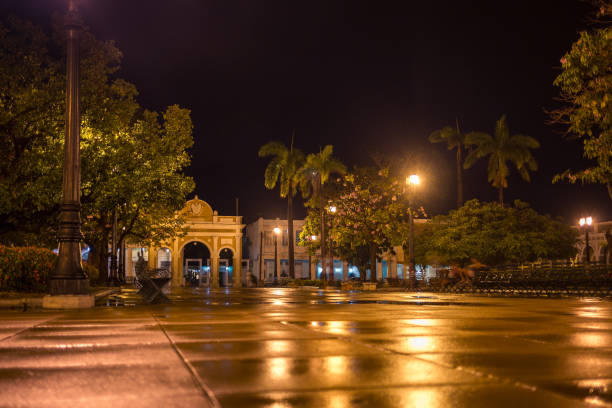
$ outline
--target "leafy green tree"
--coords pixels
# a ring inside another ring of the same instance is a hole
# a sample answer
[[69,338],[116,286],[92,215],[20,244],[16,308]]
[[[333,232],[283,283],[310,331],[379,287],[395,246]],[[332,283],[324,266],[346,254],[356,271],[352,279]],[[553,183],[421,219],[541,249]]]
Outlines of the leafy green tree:
[[522,178],[526,181],[530,181],[529,171],[537,171],[537,164],[529,149],[539,148],[540,144],[535,138],[521,134],[511,135],[505,114],[497,121],[493,136],[480,132],[472,132],[466,135],[465,140],[466,145],[475,147],[466,158],[464,168],[469,168],[480,158],[489,156],[488,169],[488,180],[493,186],[498,188],[499,194],[499,204],[503,206],[503,189],[507,187],[507,179],[510,173],[509,162],[513,163]]
[[547,215],[540,215],[525,203],[517,200],[513,206],[503,207],[493,203],[482,203],[477,200],[470,200],[457,210],[453,210],[447,215],[435,216],[432,221],[418,230],[415,251],[420,263],[434,263],[447,264],[451,262],[468,263],[472,257],[487,265],[494,266],[510,263],[518,263],[531,262],[540,259],[552,260],[570,258],[576,254],[575,244],[578,236],[578,231]]
[[175,215],[184,205],[186,195],[192,191],[194,186],[192,179],[184,176],[181,171],[191,162],[186,150],[193,145],[190,111],[171,105],[160,119],[158,113],[145,111],[126,131],[104,134],[89,130],[83,135],[83,214],[87,214],[83,227],[84,240],[93,249],[90,253],[90,263],[95,264],[105,276],[107,252],[114,210],[118,213],[119,241],[128,240],[143,244],[159,244],[165,240],[182,233],[182,218]]
[[554,81],[554,85],[560,89],[560,98],[565,106],[551,112],[552,121],[566,125],[568,133],[583,139],[583,155],[594,163],[589,167],[579,171],[568,170],[554,177],[553,182],[564,180],[574,183],[578,182],[597,183],[606,186],[610,199],[612,199],[612,26],[612,2],[607,0],[593,2],[598,6],[598,17],[602,27],[580,33],[578,40],[572,45],[571,50],[561,58],[562,71]]
[[460,131],[458,120],[456,120],[456,127],[447,126],[431,133],[428,140],[433,143],[445,142],[449,150],[457,148],[457,153],[456,157],[457,163],[457,209],[463,205],[463,183],[462,170],[463,162],[462,156],[465,145],[465,134]]
[[[343,163],[333,156],[333,145],[327,145],[318,153],[312,153],[308,155],[304,164],[300,171],[299,180],[302,193],[305,198],[310,197],[312,198],[305,204],[312,208],[318,208],[320,219],[319,226],[322,226],[319,232],[321,242],[325,244],[327,240],[325,214],[326,210],[326,201],[323,187],[324,187],[332,174],[342,175],[346,173],[346,168]],[[323,279],[327,279],[326,257],[327,245],[321,245],[321,253],[323,273]],[[333,280],[333,264],[332,269],[331,277]]]
[[293,147],[293,134],[289,149],[281,142],[270,142],[261,147],[259,151],[259,157],[272,157],[265,171],[264,182],[267,189],[274,189],[278,182],[280,185],[280,196],[287,199],[288,205],[287,209],[288,233],[289,274],[291,278],[295,278],[294,249],[294,244],[295,238],[293,226],[293,198],[297,192],[300,181],[300,171],[305,162],[304,155],[302,151]]
[[[121,53],[112,43],[98,40],[86,29],[81,36],[81,98],[82,217],[85,240],[92,247],[91,262],[98,266],[103,278],[107,270],[108,240],[113,211],[118,211],[121,238],[145,243],[159,240],[180,232],[180,221],[174,212],[182,207],[186,196],[193,188],[193,181],[181,174],[190,159],[186,151],[192,144],[192,126],[189,111],[175,106],[169,107],[161,119],[157,113],[144,111],[135,100],[137,92],[133,85],[120,79],[113,79],[120,65]],[[0,105],[0,183],[0,242],[12,245],[36,244],[55,247],[63,162],[65,83],[65,58],[62,53],[65,42],[63,24],[57,17],[51,37],[33,24],[12,18],[0,26]]]
[[[403,239],[397,234],[401,223],[405,224],[407,219],[407,204],[403,192],[403,187],[400,182],[389,175],[388,169],[357,168],[347,174],[330,189],[333,193],[328,196],[329,203],[337,207],[337,212],[328,223],[335,253],[342,259],[359,267],[362,279],[366,278],[365,271],[369,266],[371,281],[376,281],[376,260],[380,258],[384,252],[393,250],[393,246]],[[319,235],[320,222],[316,219],[320,216],[318,207],[310,210],[302,234],[302,245],[320,245],[316,242],[308,242],[308,235]]]

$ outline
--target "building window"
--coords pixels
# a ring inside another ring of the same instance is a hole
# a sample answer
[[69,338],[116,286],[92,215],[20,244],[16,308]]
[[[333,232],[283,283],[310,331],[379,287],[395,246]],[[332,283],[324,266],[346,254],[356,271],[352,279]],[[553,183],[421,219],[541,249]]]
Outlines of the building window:
[[165,269],[169,271],[171,270],[171,252],[169,248],[162,248],[158,250],[157,255],[157,268],[160,268]]
[[283,234],[282,232],[282,245],[284,246],[288,246],[287,234],[286,230]]
[[264,243],[266,246],[270,246],[274,245],[274,241],[273,234],[271,231],[265,231],[264,234]]

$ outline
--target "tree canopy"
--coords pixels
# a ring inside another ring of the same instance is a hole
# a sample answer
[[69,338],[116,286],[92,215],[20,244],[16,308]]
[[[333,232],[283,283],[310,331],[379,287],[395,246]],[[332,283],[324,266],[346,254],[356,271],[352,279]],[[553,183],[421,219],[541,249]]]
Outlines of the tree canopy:
[[[187,194],[193,190],[193,181],[181,173],[191,160],[187,150],[193,145],[190,111],[171,105],[162,115],[144,110],[136,101],[137,92],[135,86],[115,76],[123,56],[112,42],[99,41],[85,28],[81,35],[81,157],[82,217],[85,240],[92,248],[102,272],[106,270],[106,251],[113,211],[117,210],[121,237],[144,243],[159,241],[180,231],[180,220],[174,215],[183,205]],[[0,241],[9,244],[41,244],[54,247],[60,199],[63,158],[65,86],[65,35],[61,20],[56,18],[51,35],[30,23],[12,17],[0,25],[0,122],[0,211]]]
[[510,173],[509,162],[513,163],[522,178],[526,181],[530,181],[529,171],[537,170],[537,163],[529,150],[539,148],[539,142],[532,137],[520,134],[511,135],[505,114],[502,117],[497,121],[493,135],[480,132],[472,132],[466,135],[465,144],[476,147],[467,155],[464,165],[465,168],[469,168],[480,158],[489,156],[488,167],[488,180],[493,186],[498,188],[499,194],[499,203],[503,205],[503,189],[507,187],[507,179]]
[[[336,206],[336,213],[327,217],[327,228],[332,241],[334,254],[344,260],[359,267],[362,277],[365,278],[365,269],[370,268],[373,272],[376,260],[386,251],[393,251],[393,246],[402,244],[407,218],[407,205],[402,183],[390,175],[388,169],[367,168],[355,168],[344,176],[331,182],[326,192],[327,204]],[[319,208],[310,209],[301,237],[301,245],[318,247],[321,243],[308,239],[312,235],[318,235],[320,231]],[[371,273],[371,278],[375,280],[375,273]]]
[[597,1],[599,22],[603,22],[603,27],[581,32],[578,39],[561,59],[561,72],[553,82],[560,89],[560,98],[565,106],[551,112],[552,121],[567,125],[567,132],[583,139],[583,155],[593,163],[590,167],[580,170],[567,170],[552,180],[556,182],[564,179],[572,183],[580,182],[597,183],[606,186],[610,199],[612,199],[612,29],[611,25],[612,15],[612,1],[608,0]]
[[430,223],[419,227],[415,241],[415,253],[420,264],[437,263],[447,264],[451,262],[467,263],[472,257],[487,265],[494,266],[509,263],[531,262],[540,259],[554,260],[571,258],[576,252],[575,245],[578,234],[576,230],[549,216],[539,214],[525,203],[518,200],[511,206],[503,207],[493,203],[484,203],[474,199],[467,202],[460,209],[450,211],[448,215],[435,216]]

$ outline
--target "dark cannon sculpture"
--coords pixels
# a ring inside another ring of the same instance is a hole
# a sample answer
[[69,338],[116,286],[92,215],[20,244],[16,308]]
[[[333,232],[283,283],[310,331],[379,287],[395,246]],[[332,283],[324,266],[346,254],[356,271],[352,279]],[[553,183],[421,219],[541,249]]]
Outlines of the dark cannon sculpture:
[[139,258],[135,266],[136,281],[136,285],[140,288],[138,293],[142,296],[145,301],[150,304],[163,303],[170,302],[167,296],[162,291],[172,278],[170,271],[164,268],[156,269],[148,269],[145,261],[139,253]]

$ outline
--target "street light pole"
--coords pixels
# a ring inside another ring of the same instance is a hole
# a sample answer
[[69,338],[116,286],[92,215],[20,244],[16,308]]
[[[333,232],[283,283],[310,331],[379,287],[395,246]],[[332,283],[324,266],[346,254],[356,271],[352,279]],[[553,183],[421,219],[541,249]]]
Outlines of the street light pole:
[[274,268],[274,283],[277,284],[278,282],[278,236],[280,233],[280,228],[275,226],[274,231],[274,245],[275,249]]
[[593,221],[591,216],[585,218],[581,218],[579,221],[579,225],[585,229],[585,238],[586,264],[590,264],[589,235],[589,229]]
[[329,246],[329,258],[330,264],[329,281],[333,282],[335,278],[334,273],[335,273],[334,268],[333,242],[332,238],[331,233],[333,226],[333,220],[334,220],[333,216],[337,210],[336,206],[331,205],[328,209],[331,215],[330,220],[330,227],[328,232]]
[[65,26],[67,39],[67,55],[66,114],[62,197],[58,237],[59,247],[57,268],[49,275],[50,295],[79,294],[89,294],[89,285],[87,277],[83,271],[81,263],[81,250],[80,245],[82,237],[81,231],[80,208],[80,115],[79,41],[79,37],[82,27],[74,0],[70,0]]
[[408,187],[408,200],[409,222],[409,273],[410,285],[415,288],[416,284],[416,272],[414,250],[414,220],[412,204],[412,198],[414,190],[414,187],[420,184],[420,179],[418,175],[414,174],[409,176],[406,180]]

